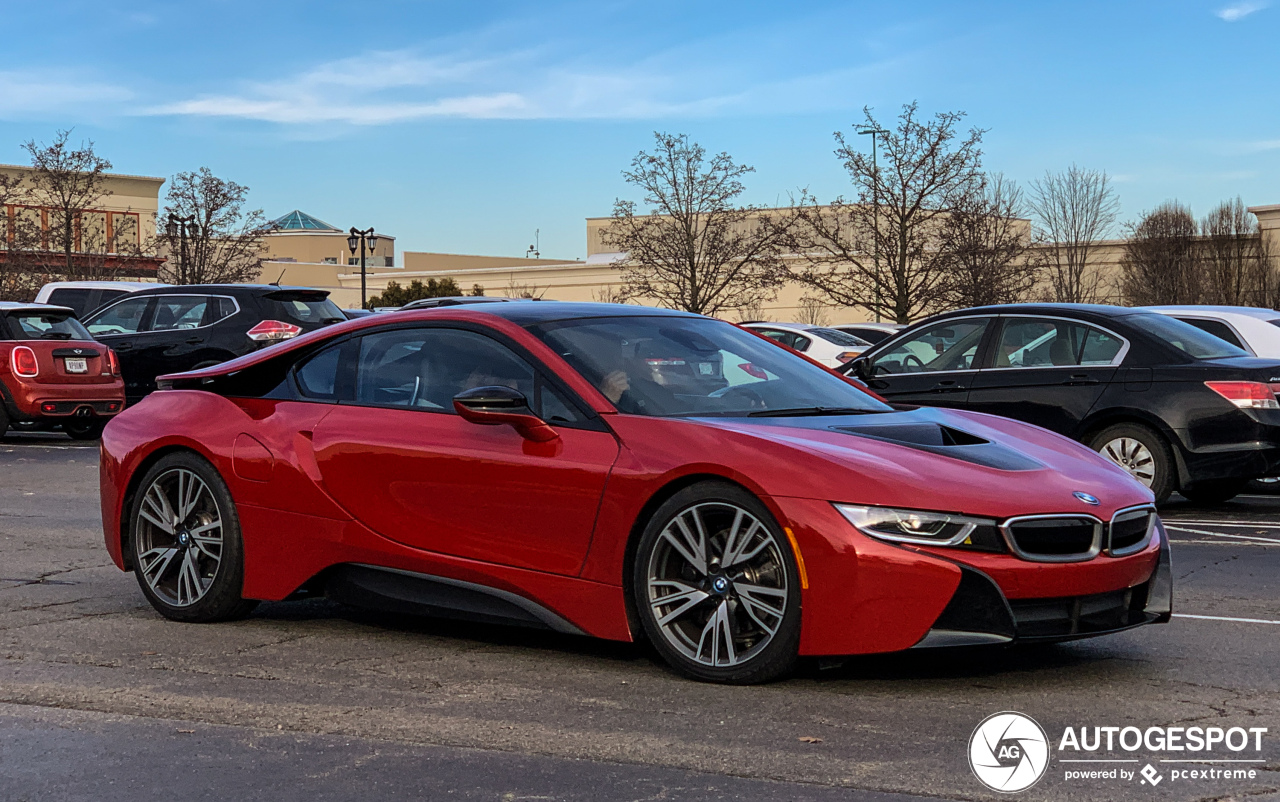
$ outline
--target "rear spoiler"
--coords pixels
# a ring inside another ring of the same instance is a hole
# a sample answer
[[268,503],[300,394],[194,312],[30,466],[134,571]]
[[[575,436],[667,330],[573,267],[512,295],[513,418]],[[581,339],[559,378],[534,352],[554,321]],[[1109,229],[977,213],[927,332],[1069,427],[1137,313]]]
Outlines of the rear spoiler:
[[318,301],[325,300],[330,294],[328,290],[306,289],[281,289],[266,293],[262,297],[270,300],[285,301]]
[[69,307],[54,305],[34,303],[28,306],[22,306],[0,307],[0,314],[7,315],[14,313],[25,314],[43,314],[64,315],[75,318],[77,314],[75,310]]

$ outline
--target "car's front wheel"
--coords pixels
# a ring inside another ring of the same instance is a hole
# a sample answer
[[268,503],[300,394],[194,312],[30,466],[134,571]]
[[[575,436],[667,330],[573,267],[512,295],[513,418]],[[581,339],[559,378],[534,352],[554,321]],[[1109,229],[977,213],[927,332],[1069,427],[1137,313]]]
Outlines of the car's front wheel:
[[797,661],[801,609],[800,586],[794,554],[785,535],[764,504],[743,489],[730,483],[710,481],[684,488],[661,506],[651,518],[639,542],[634,563],[632,585],[641,623],[655,648],[674,669],[687,676],[706,681],[745,684],[768,681],[789,672]]
[[1140,424],[1124,423],[1110,426],[1097,433],[1088,443],[1093,449],[1127,471],[1132,476],[1151,490],[1157,503],[1165,501],[1175,488],[1176,481],[1173,459],[1169,446],[1161,435],[1148,427]]
[[257,603],[241,597],[243,578],[243,546],[237,512],[226,485],[212,464],[194,453],[180,452],[163,457],[145,473],[130,508],[129,527],[134,569],[141,589],[155,609],[167,618],[187,622],[216,622],[245,616]]

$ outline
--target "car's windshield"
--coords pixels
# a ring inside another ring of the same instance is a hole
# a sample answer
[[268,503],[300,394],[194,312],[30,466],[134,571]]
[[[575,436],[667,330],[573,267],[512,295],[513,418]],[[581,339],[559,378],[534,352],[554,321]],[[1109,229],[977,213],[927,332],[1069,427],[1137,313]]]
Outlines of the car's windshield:
[[760,415],[891,412],[892,408],[814,364],[726,322],[696,317],[636,316],[559,321],[532,327],[531,331],[562,356],[624,413],[658,416],[756,416]]
[[20,339],[93,340],[92,336],[73,316],[62,314],[15,312],[7,316],[12,337]]
[[1211,359],[1224,357],[1249,356],[1248,352],[1196,327],[1171,317],[1155,313],[1142,313],[1126,316],[1125,321],[1196,359]]

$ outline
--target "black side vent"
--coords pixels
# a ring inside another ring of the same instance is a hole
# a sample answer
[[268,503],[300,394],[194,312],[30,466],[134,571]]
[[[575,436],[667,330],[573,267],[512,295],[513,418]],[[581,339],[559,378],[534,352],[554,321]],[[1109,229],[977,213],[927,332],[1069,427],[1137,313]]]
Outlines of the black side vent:
[[1043,469],[1042,464],[1008,447],[955,428],[934,422],[903,424],[869,424],[833,426],[832,430],[915,448],[1000,470],[1015,471]]

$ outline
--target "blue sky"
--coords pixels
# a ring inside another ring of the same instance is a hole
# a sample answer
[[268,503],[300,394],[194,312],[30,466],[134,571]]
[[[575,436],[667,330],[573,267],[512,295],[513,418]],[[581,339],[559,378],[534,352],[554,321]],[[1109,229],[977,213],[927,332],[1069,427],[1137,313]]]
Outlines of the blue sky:
[[1280,110],[1275,91],[1280,10],[1264,0],[1168,0],[1164,2],[669,2],[290,2],[286,0],[105,4],[46,0],[5,4],[5,58],[0,69],[0,162],[23,162],[20,143],[71,126],[122,172],[162,176],[202,166],[251,187],[251,202],[273,217],[297,207],[341,227],[370,225],[397,236],[399,249],[521,255],[539,228],[544,257],[585,256],[585,217],[607,215],[615,197],[634,197],[619,173],[658,130],[681,132],[758,169],[748,180],[748,202],[771,205],[803,186],[825,201],[849,189],[833,151],[832,131],[849,128],[868,104],[885,120],[912,99],[926,111],[965,110],[972,125],[987,128],[985,165],[1022,182],[1074,162],[1113,174],[1127,218],[1174,196],[1202,214],[1219,200],[1240,195],[1250,205],[1280,202]]

